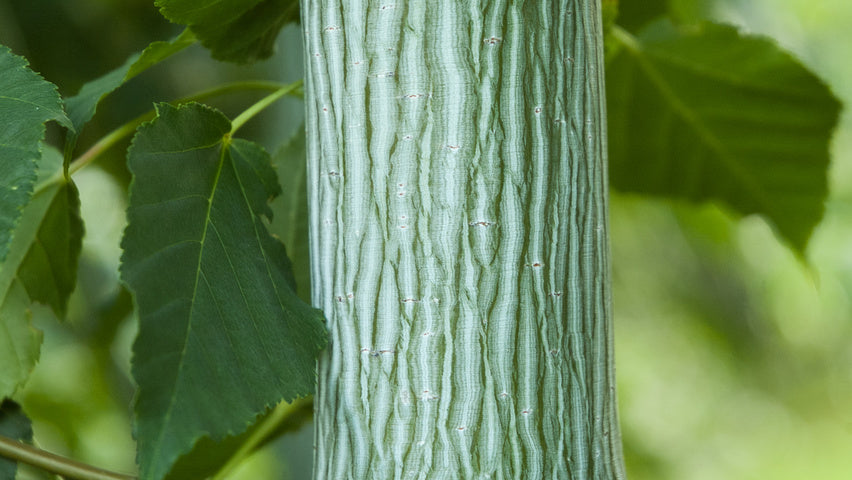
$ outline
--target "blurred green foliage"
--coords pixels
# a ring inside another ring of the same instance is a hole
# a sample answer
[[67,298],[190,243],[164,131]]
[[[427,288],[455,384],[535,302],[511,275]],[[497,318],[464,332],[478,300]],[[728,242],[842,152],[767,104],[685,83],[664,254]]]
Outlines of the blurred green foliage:
[[[833,140],[830,188],[825,217],[816,230],[806,253],[807,266],[781,245],[764,221],[753,216],[736,223],[714,206],[687,206],[614,193],[611,202],[617,371],[621,413],[629,478],[634,479],[846,479],[852,471],[852,324],[852,202],[852,117],[844,111]],[[812,2],[797,0],[720,0],[716,2],[675,1],[681,20],[699,12],[753,32],[772,36],[823,78],[847,106],[852,100],[852,67],[844,59],[851,40],[848,26],[852,18],[852,4],[844,1]]]
[[[713,205],[691,206],[614,193],[611,208],[617,367],[621,414],[629,474],[632,480],[847,479],[852,467],[852,245],[852,116],[845,112],[833,142],[830,193],[823,222],[817,227],[806,253],[807,267],[779,242],[765,222],[753,216],[737,223]],[[48,308],[35,309],[36,325],[45,332],[41,358],[25,390],[16,397],[31,417],[37,445],[105,468],[128,472],[135,470],[130,418],[133,388],[129,373],[130,344],[136,333],[130,298],[118,285],[119,241],[124,224],[126,173],[122,147],[112,157],[76,174],[87,229],[76,291],[70,302],[68,321],[59,325]],[[151,41],[169,39],[181,30],[163,19],[149,0],[0,0],[0,41],[21,55],[66,95],[75,93],[81,84],[116,67]],[[708,15],[775,38],[824,78],[844,104],[852,105],[852,65],[846,59],[851,41],[852,3],[845,0],[675,0],[659,3],[681,21]],[[203,49],[193,47],[180,58],[139,76],[105,103],[79,143],[82,149],[111,129],[149,108],[153,100],[172,99],[234,78],[271,78],[287,82],[301,76],[297,29],[290,28],[278,40],[278,55],[250,69],[214,63]],[[235,478],[308,478],[312,452],[309,430],[271,444],[236,473]],[[274,135],[260,128],[245,133],[263,142],[271,138],[289,138],[301,121],[303,104],[291,100],[252,126],[275,125]],[[216,105],[229,114],[247,103],[238,97]],[[643,0],[620,0],[621,14],[642,8]]]
[[741,34],[735,27],[705,21],[678,25],[667,19],[657,19],[644,26],[636,36],[616,27],[609,39],[615,46],[606,63],[608,132],[610,184],[618,190],[688,200],[698,204],[716,202],[741,215],[759,214],[773,226],[780,237],[802,256],[812,231],[821,219],[827,192],[827,169],[829,162],[829,144],[841,106],[822,81],[767,37]]

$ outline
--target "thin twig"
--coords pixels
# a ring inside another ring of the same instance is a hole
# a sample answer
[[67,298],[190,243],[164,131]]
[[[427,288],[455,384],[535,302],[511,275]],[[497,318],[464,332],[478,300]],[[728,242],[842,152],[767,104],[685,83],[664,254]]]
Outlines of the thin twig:
[[4,436],[0,436],[0,456],[15,460],[70,479],[83,480],[136,480],[136,477],[109,471],[53,454],[9,438]]

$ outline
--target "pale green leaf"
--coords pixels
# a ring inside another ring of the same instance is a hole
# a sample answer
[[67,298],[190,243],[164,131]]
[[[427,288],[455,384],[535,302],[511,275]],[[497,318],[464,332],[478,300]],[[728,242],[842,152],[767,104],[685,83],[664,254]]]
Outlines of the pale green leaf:
[[38,358],[42,335],[30,325],[30,304],[35,301],[47,304],[60,316],[64,315],[67,299],[75,285],[77,261],[81,245],[83,227],[79,214],[79,202],[76,189],[63,174],[61,153],[52,148],[46,148],[43,156],[39,161],[39,179],[32,199],[24,209],[20,224],[14,234],[9,254],[0,269],[0,398],[10,395],[25,381]]
[[[18,404],[10,400],[0,400],[0,431],[0,435],[9,438],[20,441],[31,442],[33,433],[31,423]],[[12,479],[16,478],[17,462],[1,457],[0,458],[0,479]]]
[[45,122],[54,120],[70,129],[71,125],[63,110],[61,99],[55,87],[29,68],[26,59],[12,54],[7,47],[0,45],[0,264],[6,257],[23,208],[30,199],[37,176],[36,163],[41,154],[41,144],[45,135]]
[[[79,134],[85,124],[95,115],[99,102],[122,85],[144,71],[194,43],[195,39],[191,32],[186,30],[178,36],[170,41],[158,41],[152,43],[140,53],[135,54],[128,58],[123,65],[100,77],[85,84],[77,95],[66,100],[68,115],[74,125],[75,131]],[[69,135],[67,140],[72,146],[76,141],[77,135]]]
[[298,20],[299,4],[297,0],[159,0],[155,3],[160,7],[161,14],[173,22],[188,25],[204,46],[210,49],[213,57],[220,60],[244,63],[266,58],[272,55],[276,38],[281,28],[285,23]]
[[297,298],[293,290],[292,272],[283,245],[269,234],[262,218],[271,214],[267,201],[280,191],[268,155],[256,144],[230,138],[231,123],[219,112],[194,103],[177,108],[164,103],[157,106],[158,118],[140,127],[129,152],[129,167],[133,175],[127,227],[123,241],[122,277],[134,294],[140,318],[139,336],[134,346],[133,374],[139,386],[136,407],[136,430],[142,479],[164,479],[179,458],[205,436],[217,442],[245,431],[258,415],[277,402],[312,393],[315,381],[314,359],[326,340],[321,314]]
[[615,36],[623,45],[607,67],[607,82],[611,182],[616,189],[687,199],[695,202],[719,201],[741,215],[761,214],[798,253],[802,252],[815,225],[820,221],[827,192],[828,144],[839,113],[839,104],[822,82],[795,60],[766,38],[742,35],[734,28],[710,23],[679,29],[665,20],[651,25],[637,38],[616,29]]

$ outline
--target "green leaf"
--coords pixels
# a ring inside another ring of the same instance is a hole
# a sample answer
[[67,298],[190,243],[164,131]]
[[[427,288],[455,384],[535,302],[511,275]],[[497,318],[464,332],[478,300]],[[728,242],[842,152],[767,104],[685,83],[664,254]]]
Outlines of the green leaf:
[[68,297],[74,289],[78,256],[81,248],[83,228],[79,213],[79,201],[76,188],[63,174],[62,156],[56,149],[46,148],[38,164],[39,178],[33,197],[24,210],[20,224],[14,235],[9,253],[0,270],[0,397],[11,395],[27,378],[39,355],[41,334],[30,325],[30,305],[34,300],[51,306],[59,317],[64,315]]
[[670,0],[619,0],[617,3],[617,15],[615,22],[624,29],[634,33],[651,21],[667,15],[669,8]]
[[[31,442],[33,434],[31,423],[18,404],[10,400],[2,400],[2,404],[0,404],[0,435],[9,438],[20,441]],[[0,456],[0,479],[15,479],[17,470],[17,462],[5,458]]]
[[619,29],[613,31],[623,46],[607,67],[607,92],[610,146],[610,175],[613,186],[619,190],[680,198],[698,202],[719,201],[740,215],[761,214],[799,254],[803,253],[812,230],[821,218],[826,195],[830,137],[838,117],[839,103],[817,77],[766,38],[741,35],[732,27],[708,23],[681,30],[665,20],[652,25],[637,38]]
[[[58,318],[64,318],[67,310],[68,298],[75,288],[76,283],[78,259],[82,246],[84,228],[80,213],[79,193],[75,185],[60,178],[35,195],[33,202],[44,198],[47,205],[46,210],[24,216],[24,221],[31,221],[39,226],[19,270],[18,275],[31,300],[50,306]],[[58,160],[60,156],[53,156]]]
[[125,83],[149,68],[191,45],[195,42],[195,38],[190,31],[186,30],[171,41],[158,41],[152,43],[140,53],[135,54],[128,58],[123,65],[100,77],[85,84],[76,96],[67,99],[66,104],[69,116],[77,134],[67,136],[66,141],[72,149],[79,134],[86,123],[95,115],[97,106],[101,100]]
[[157,119],[139,128],[129,151],[129,167],[133,175],[127,227],[123,241],[122,278],[134,294],[140,318],[139,334],[134,347],[133,374],[139,386],[136,407],[136,431],[141,478],[163,479],[181,455],[186,454],[205,435],[217,442],[242,432],[269,406],[313,392],[315,381],[315,357],[327,340],[321,315],[295,296],[290,265],[283,245],[268,233],[262,217],[272,214],[267,201],[280,192],[268,154],[251,142],[230,138],[231,123],[219,112],[195,103],[177,107],[159,103]]
[[242,63],[247,63],[272,56],[276,37],[285,23],[298,20],[298,1],[294,0],[158,0],[156,4],[163,15],[172,22],[189,25],[203,45],[209,49],[213,57],[220,60]]
[[310,302],[310,274],[307,201],[307,167],[304,128],[297,128],[297,132],[287,143],[277,150],[273,157],[273,164],[278,171],[287,173],[280,176],[284,194],[279,196],[272,202],[271,207],[276,216],[270,227],[270,231],[284,242],[292,260],[297,293],[305,302]]
[[611,9],[610,3],[616,4],[618,12],[616,23],[624,29],[632,33],[636,33],[652,22],[665,18],[671,19],[675,24],[687,23],[692,24],[708,19],[712,9],[713,1],[703,0],[603,0],[604,19],[607,19],[607,11]]
[[71,124],[63,111],[61,99],[55,87],[29,68],[26,60],[22,57],[14,55],[7,47],[0,45],[0,264],[6,259],[23,208],[29,202],[37,176],[36,163],[41,154],[41,144],[45,135],[45,122],[54,120],[71,129]]

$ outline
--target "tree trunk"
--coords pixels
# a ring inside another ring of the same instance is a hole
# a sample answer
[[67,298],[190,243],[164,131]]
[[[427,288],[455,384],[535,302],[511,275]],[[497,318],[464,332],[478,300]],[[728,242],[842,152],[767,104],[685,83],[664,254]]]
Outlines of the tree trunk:
[[313,303],[324,311],[332,340],[320,359],[316,412],[315,479],[623,479],[612,364],[605,155],[606,145],[600,9],[598,0],[463,1],[459,0],[302,0],[302,25],[305,31],[308,170]]

